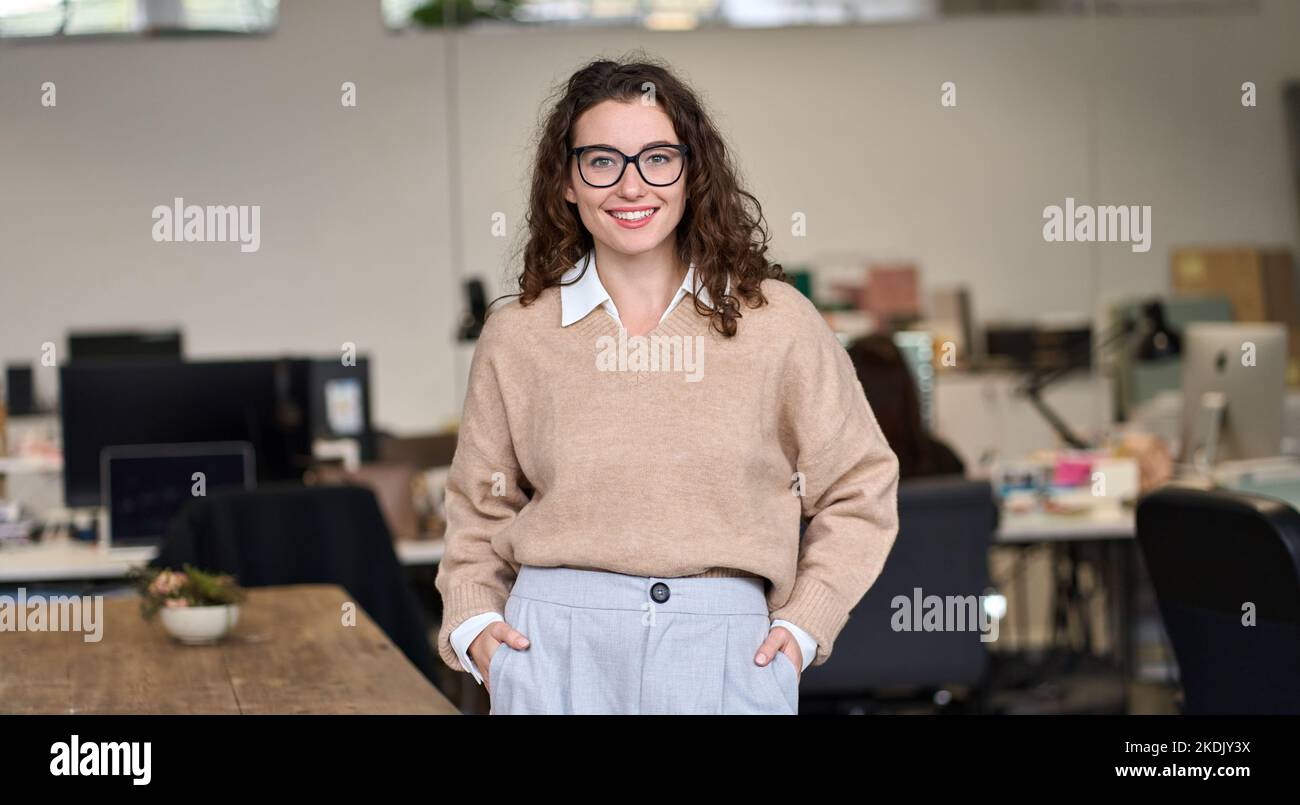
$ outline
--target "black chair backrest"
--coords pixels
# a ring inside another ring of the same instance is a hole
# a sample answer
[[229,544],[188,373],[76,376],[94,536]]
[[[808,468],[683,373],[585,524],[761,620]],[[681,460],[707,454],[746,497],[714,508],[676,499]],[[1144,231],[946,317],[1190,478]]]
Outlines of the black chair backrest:
[[[1187,713],[1300,713],[1300,513],[1286,503],[1257,495],[1169,486],[1142,497],[1137,508],[1137,536],[1177,660]],[[1255,625],[1249,625],[1248,614],[1253,611]]]
[[341,585],[428,679],[434,680],[435,665],[426,622],[416,595],[396,555],[391,536],[374,495],[369,489],[353,486],[265,486],[255,491],[222,490],[189,502],[173,521],[153,566],[179,569],[185,562],[208,571],[231,573],[245,587],[331,583]]
[[[895,621],[913,609],[918,588],[921,596],[937,596],[947,602],[951,596],[979,606],[989,586],[988,552],[998,521],[998,509],[990,483],[955,476],[910,480],[900,483],[898,495],[900,530],[880,576],[852,612],[836,641],[832,657],[825,665],[807,669],[801,688],[807,693],[848,694],[890,690],[923,690],[957,685],[975,687],[982,681],[988,666],[988,645],[968,620],[963,631],[895,630]],[[894,606],[897,595],[909,600],[908,609]]]

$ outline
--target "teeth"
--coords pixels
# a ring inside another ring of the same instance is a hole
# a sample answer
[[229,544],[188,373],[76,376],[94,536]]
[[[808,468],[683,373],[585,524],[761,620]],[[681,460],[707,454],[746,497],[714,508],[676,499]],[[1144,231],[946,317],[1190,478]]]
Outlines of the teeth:
[[634,221],[643,219],[654,213],[655,209],[632,212],[611,212],[611,215],[622,220]]

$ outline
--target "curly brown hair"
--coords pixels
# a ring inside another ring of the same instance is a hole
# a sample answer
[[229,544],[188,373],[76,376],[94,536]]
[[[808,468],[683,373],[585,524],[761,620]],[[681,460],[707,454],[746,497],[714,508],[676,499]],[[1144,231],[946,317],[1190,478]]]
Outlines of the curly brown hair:
[[[710,317],[713,328],[728,338],[735,335],[740,315],[737,296],[753,309],[767,303],[759,285],[764,278],[786,279],[782,266],[765,258],[769,236],[758,200],[743,188],[723,139],[696,94],[665,65],[640,54],[615,61],[597,58],[579,69],[551,94],[558,95],[540,127],[533,166],[522,270],[518,277],[519,295],[521,305],[531,304],[547,288],[561,284],[561,277],[595,246],[593,237],[580,218],[577,207],[564,198],[574,124],[583,112],[604,101],[636,102],[645,95],[647,85],[653,88],[654,101],[670,119],[681,141],[689,147],[685,210],[677,228],[677,253],[683,264],[695,263],[697,279],[716,303],[712,310],[695,298],[696,313]],[[728,273],[732,280],[730,293],[726,293]]]

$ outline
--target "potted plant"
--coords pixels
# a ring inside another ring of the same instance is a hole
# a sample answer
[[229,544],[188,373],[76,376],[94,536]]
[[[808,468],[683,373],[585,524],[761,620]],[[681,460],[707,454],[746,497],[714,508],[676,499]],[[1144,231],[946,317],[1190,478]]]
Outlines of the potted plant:
[[215,643],[233,628],[239,618],[239,604],[247,595],[231,575],[208,573],[185,563],[182,570],[146,567],[135,571],[130,575],[141,596],[141,612],[146,621],[160,614],[164,628],[180,642],[190,645],[201,645]]

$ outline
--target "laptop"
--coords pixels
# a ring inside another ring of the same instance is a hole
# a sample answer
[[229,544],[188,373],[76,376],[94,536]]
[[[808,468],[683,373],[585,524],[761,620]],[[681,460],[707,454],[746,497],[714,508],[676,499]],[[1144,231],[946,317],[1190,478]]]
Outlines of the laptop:
[[107,522],[107,546],[110,550],[158,548],[165,536],[171,521],[186,503],[195,498],[222,489],[255,489],[254,449],[250,441],[174,443],[104,447],[101,452],[101,491]]

